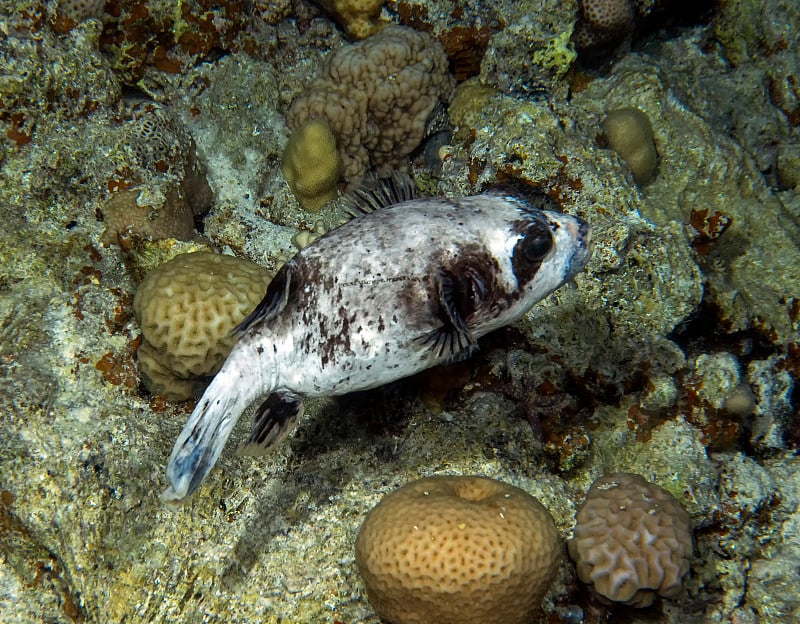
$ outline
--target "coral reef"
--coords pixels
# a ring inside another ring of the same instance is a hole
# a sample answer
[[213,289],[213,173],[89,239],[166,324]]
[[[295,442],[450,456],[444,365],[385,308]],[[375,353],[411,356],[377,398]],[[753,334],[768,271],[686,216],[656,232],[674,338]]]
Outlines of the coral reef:
[[[577,53],[575,34],[582,19],[580,2],[485,0],[387,0],[380,18],[414,29],[409,35],[439,42],[441,84],[471,80],[452,109],[457,131],[423,138],[409,165],[428,192],[462,195],[500,184],[537,194],[592,222],[595,251],[587,271],[511,328],[485,337],[473,358],[364,395],[310,403],[296,434],[276,454],[258,459],[224,456],[221,471],[182,513],[165,510],[153,494],[187,408],[143,391],[136,360],[142,341],[132,308],[140,272],[179,251],[224,250],[273,270],[293,249],[339,223],[334,205],[310,216],[293,197],[279,166],[291,131],[285,112],[328,60],[349,53],[342,27],[310,2],[228,2],[143,0],[103,3],[101,19],[59,16],[58,2],[16,0],[0,4],[0,529],[0,614],[11,623],[175,621],[379,623],[355,563],[354,540],[368,510],[400,485],[431,475],[483,474],[526,490],[549,510],[562,537],[570,535],[583,494],[599,476],[625,470],[658,484],[683,504],[695,529],[696,553],[679,599],[659,600],[644,612],[594,599],[565,558],[541,606],[545,621],[771,624],[800,620],[800,478],[798,396],[800,373],[800,206],[797,177],[800,4],[783,0],[709,3],[703,20],[658,30],[663,2],[637,1],[635,36]],[[606,113],[630,106],[648,115],[659,159],[657,176],[645,186],[635,184],[627,164],[605,145],[601,129]],[[115,203],[180,210],[181,231],[127,235],[130,223],[111,227]],[[443,109],[449,95],[441,88],[435,108]],[[437,111],[428,130],[441,128]]]
[[338,49],[328,56],[322,72],[292,104],[288,113],[289,126],[295,131],[309,120],[318,119],[325,120],[335,137],[342,161],[342,173],[344,180],[351,184],[358,181],[370,167],[385,172],[406,167],[408,156],[431,131],[431,123],[449,98],[455,83],[447,71],[447,60],[440,45],[429,35],[398,26],[390,26],[365,41]]
[[101,48],[110,59],[111,66],[124,83],[134,85],[146,85],[145,76],[151,76],[156,84],[163,81],[154,73],[180,74],[198,62],[211,56],[218,50],[231,50],[236,37],[247,25],[248,13],[244,3],[238,0],[224,0],[218,3],[205,0],[190,0],[177,6],[172,2],[163,2],[159,0],[144,0],[139,2],[115,2],[113,13],[104,21]]
[[648,482],[639,475],[624,473],[614,473],[603,477],[594,482],[588,492],[586,500],[577,515],[573,538],[568,543],[570,556],[575,561],[579,578],[584,582],[592,584],[594,589],[606,599],[639,607],[650,607],[657,594],[664,597],[676,597],[682,589],[682,580],[689,570],[693,547],[689,516],[674,497],[656,485]]
[[575,26],[575,18],[578,11],[578,0],[559,1],[555,0],[546,0],[542,2],[519,2],[508,5],[496,4],[497,12],[504,22],[504,27],[492,35],[480,66],[480,81],[510,95],[527,98],[566,97],[569,85],[564,79],[576,61],[577,55],[571,40]]
[[151,392],[176,401],[185,400],[201,388],[204,380],[216,372],[231,349],[236,338],[232,331],[261,301],[271,278],[267,271],[247,260],[218,254],[196,252],[176,256],[147,274],[135,293],[133,308],[142,333],[142,342],[137,354],[139,367],[146,385]]
[[396,624],[524,624],[530,621],[555,575],[561,555],[561,541],[552,518],[543,506],[524,491],[500,481],[476,476],[437,476],[412,482],[386,496],[367,515],[356,539],[356,562],[364,579],[370,601],[380,617]]

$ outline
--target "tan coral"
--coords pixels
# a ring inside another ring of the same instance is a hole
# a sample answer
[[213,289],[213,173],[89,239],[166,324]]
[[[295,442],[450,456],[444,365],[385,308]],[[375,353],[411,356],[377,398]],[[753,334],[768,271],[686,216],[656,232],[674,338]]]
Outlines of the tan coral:
[[198,387],[197,380],[215,374],[234,344],[233,328],[245,318],[262,299],[271,278],[266,270],[245,259],[203,252],[179,255],[148,273],[137,289],[134,299],[134,312],[142,331],[143,342],[137,355],[141,372],[152,392],[162,394],[172,400],[185,400]]
[[407,167],[407,156],[419,146],[429,129],[428,124],[445,105],[456,83],[448,71],[448,61],[440,44],[430,35],[400,26],[389,26],[376,35],[358,43],[337,49],[328,56],[322,73],[293,102],[286,117],[292,131],[313,119],[325,120],[334,134],[343,165],[342,176],[349,183],[356,183],[370,167],[383,172]]
[[384,0],[314,0],[318,4],[331,14],[334,18],[345,30],[348,35],[356,39],[363,39],[376,33],[387,24],[379,18]]
[[282,161],[282,171],[287,182],[300,203],[306,210],[317,212],[326,204],[337,197],[337,184],[341,169],[341,160],[336,147],[335,137],[325,121],[316,119],[304,124],[294,131],[284,151]]
[[552,517],[539,502],[522,490],[502,482],[480,476],[441,476],[425,478],[409,484],[387,495],[367,516],[356,540],[356,561],[367,588],[369,599],[378,616],[394,624],[526,624],[531,621],[557,569],[561,554],[561,542]]
[[689,570],[693,547],[689,515],[672,495],[638,475],[626,473],[615,473],[602,477],[593,483],[579,512],[573,538],[568,544],[570,556],[576,564],[578,576],[583,582],[591,584],[600,595],[609,600],[639,607],[646,607],[652,604],[657,594],[666,597],[674,597],[681,591],[683,578]]
[[657,166],[657,155],[652,127],[648,116],[638,108],[626,107],[608,112],[603,124],[603,128],[610,147],[630,166],[635,181],[638,185],[643,185],[652,180],[655,175]]

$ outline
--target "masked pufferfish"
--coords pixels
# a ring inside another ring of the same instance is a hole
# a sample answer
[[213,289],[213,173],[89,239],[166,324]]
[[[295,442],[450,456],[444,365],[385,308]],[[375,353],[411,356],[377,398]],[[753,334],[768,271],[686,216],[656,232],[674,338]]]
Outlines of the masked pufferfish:
[[352,219],[314,241],[285,264],[271,282],[261,303],[235,330],[239,340],[204,393],[176,441],[167,466],[168,487],[160,498],[171,505],[183,502],[199,487],[217,460],[238,418],[255,400],[263,399],[254,415],[252,433],[241,450],[247,454],[259,454],[279,444],[292,430],[302,412],[301,399],[338,395],[377,387],[443,363],[466,358],[477,348],[477,338],[519,319],[535,304],[583,270],[591,254],[589,224],[576,217],[541,208],[544,198],[535,202],[499,188],[464,198],[418,198],[411,178],[396,176],[367,184],[350,197]]

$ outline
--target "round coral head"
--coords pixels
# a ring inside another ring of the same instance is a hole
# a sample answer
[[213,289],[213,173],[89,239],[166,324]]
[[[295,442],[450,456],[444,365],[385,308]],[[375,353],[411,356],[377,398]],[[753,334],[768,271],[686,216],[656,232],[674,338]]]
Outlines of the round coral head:
[[596,480],[591,486],[584,504],[578,513],[573,539],[568,542],[570,556],[574,560],[579,578],[586,583],[591,583],[596,591],[605,599],[638,607],[649,607],[658,595],[672,598],[680,593],[684,577],[688,572],[693,551],[693,543],[689,516],[679,502],[668,492],[638,475],[627,473],[613,473]]
[[522,490],[500,481],[478,476],[437,476],[413,482],[389,494],[368,514],[356,540],[356,561],[366,585],[370,601],[378,616],[394,624],[527,624],[535,616],[543,596],[555,575],[561,556],[561,542],[552,517],[538,501]]

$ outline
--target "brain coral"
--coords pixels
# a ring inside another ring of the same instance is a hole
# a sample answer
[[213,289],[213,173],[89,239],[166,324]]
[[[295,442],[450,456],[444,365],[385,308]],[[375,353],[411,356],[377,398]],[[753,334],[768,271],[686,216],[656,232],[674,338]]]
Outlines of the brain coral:
[[568,545],[571,558],[575,561],[579,578],[586,583],[591,583],[599,594],[609,600],[639,607],[646,607],[652,604],[657,594],[671,598],[680,592],[684,575],[688,572],[693,549],[689,515],[673,496],[658,486],[648,482],[638,475],[625,473],[614,473],[600,478],[592,484],[584,504],[578,513],[574,536]]
[[334,134],[343,165],[342,177],[349,183],[356,182],[371,166],[382,172],[405,168],[407,156],[420,144],[452,92],[455,82],[448,72],[448,61],[440,44],[430,35],[400,26],[390,26],[368,39],[336,50],[327,57],[323,71],[293,102],[288,113],[288,124],[293,131],[312,119],[325,120]]
[[389,494],[367,515],[356,540],[356,561],[367,588],[369,599],[378,616],[394,624],[528,624],[555,574],[561,555],[560,538],[550,514],[540,503],[522,490],[502,482],[478,476],[437,476],[413,482]]
[[137,289],[134,299],[134,312],[141,328],[143,341],[137,354],[140,370],[149,389],[172,400],[184,400],[196,389],[198,381],[215,373],[233,346],[232,329],[248,315],[262,299],[271,278],[266,270],[244,259],[205,252],[179,255],[148,273]]

